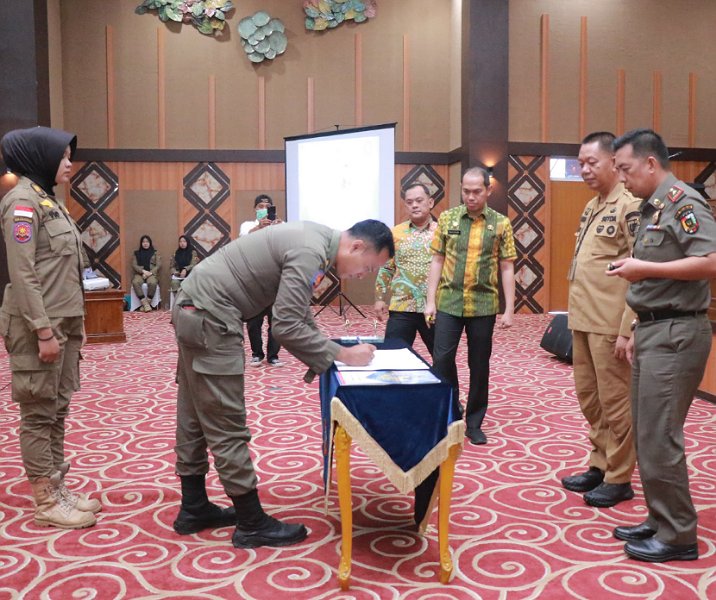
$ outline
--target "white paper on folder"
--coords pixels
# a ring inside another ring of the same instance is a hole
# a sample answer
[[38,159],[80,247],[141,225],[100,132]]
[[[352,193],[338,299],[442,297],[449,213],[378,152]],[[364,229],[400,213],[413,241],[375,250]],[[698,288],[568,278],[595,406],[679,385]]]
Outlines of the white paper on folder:
[[334,361],[339,371],[353,370],[368,371],[397,370],[421,370],[430,368],[422,360],[407,348],[393,350],[376,350],[373,359],[370,364],[363,366],[350,366],[338,361]]

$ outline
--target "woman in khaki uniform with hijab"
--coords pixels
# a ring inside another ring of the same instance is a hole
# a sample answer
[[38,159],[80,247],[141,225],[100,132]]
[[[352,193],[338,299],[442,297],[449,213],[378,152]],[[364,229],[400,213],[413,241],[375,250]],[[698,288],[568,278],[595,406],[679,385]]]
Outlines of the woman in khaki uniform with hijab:
[[70,466],[64,459],[65,421],[73,391],[79,388],[79,369],[80,349],[84,341],[84,303],[81,273],[84,254],[79,230],[63,203],[54,197],[53,186],[69,182],[72,155],[76,147],[76,137],[63,131],[41,127],[8,132],[0,141],[3,157],[8,168],[19,177],[18,184],[0,201],[0,215],[7,254],[10,281],[5,290],[0,316],[0,330],[10,357],[13,400],[19,404],[21,421],[19,434],[22,459],[31,485],[36,506],[35,521],[36,525],[71,529],[92,526],[96,521],[94,513],[101,510],[100,502],[69,492],[63,478]]

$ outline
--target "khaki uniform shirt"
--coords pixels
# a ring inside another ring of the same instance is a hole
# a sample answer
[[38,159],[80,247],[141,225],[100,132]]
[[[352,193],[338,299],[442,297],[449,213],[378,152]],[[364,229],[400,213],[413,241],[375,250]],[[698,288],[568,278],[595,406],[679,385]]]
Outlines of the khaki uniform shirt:
[[82,284],[83,251],[80,232],[63,204],[26,177],[21,177],[17,185],[0,201],[0,216],[6,248],[10,282],[6,287],[1,310],[8,314],[23,317],[32,331],[50,326],[50,318],[84,316],[84,298]]
[[581,217],[576,237],[575,251],[569,274],[570,285],[569,290],[568,323],[571,330],[610,335],[630,336],[630,325],[635,316],[626,304],[625,298],[629,282],[621,277],[610,277],[605,274],[609,263],[630,256],[639,220],[639,206],[641,201],[630,194],[619,182],[601,204],[597,196],[589,201]]
[[287,350],[317,373],[327,370],[333,362],[340,349],[339,345],[325,337],[316,326],[310,309],[311,295],[334,263],[341,233],[328,227],[308,222],[297,222],[267,227],[231,242],[198,264],[182,284],[182,290],[192,301],[196,307],[207,311],[224,325],[229,333],[238,334],[242,332],[242,320],[256,316],[273,304],[272,334]]
[[[716,224],[710,206],[697,192],[670,174],[649,199],[641,204],[641,220],[634,247],[634,257],[643,260],[657,262],[667,262],[691,256],[705,256],[716,252]],[[688,311],[699,311],[708,309],[711,299],[710,281],[705,279],[692,281],[658,278],[650,278],[631,283],[627,296],[627,302],[636,312],[665,310]]]

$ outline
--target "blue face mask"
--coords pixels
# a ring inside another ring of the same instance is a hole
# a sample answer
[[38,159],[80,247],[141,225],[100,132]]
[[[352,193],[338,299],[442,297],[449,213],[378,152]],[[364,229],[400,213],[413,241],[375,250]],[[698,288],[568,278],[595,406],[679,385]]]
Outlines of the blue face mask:
[[261,209],[257,209],[256,212],[256,219],[259,220],[266,218],[268,214],[268,212],[267,208],[263,208]]

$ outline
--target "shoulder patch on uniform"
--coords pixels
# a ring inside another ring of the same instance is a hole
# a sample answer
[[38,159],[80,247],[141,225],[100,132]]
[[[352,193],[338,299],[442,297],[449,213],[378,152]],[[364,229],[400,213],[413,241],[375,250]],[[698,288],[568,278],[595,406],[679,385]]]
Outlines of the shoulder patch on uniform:
[[685,194],[684,190],[677,186],[672,186],[667,194],[667,198],[670,202],[675,203],[681,199]]
[[680,222],[682,227],[687,234],[695,234],[699,229],[699,223],[696,216],[693,211],[693,205],[686,205],[676,212],[676,217]]
[[34,214],[34,211],[32,207],[18,204],[14,206],[13,216],[15,221],[27,221],[32,222]]
[[41,198],[47,198],[47,194],[46,193],[38,184],[32,182],[31,187]]
[[13,228],[13,238],[16,242],[24,244],[28,242],[32,239],[33,233],[33,228],[32,223],[24,222],[16,222]]

